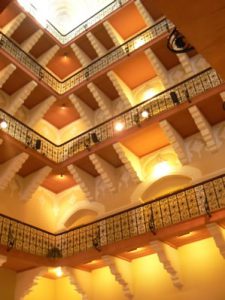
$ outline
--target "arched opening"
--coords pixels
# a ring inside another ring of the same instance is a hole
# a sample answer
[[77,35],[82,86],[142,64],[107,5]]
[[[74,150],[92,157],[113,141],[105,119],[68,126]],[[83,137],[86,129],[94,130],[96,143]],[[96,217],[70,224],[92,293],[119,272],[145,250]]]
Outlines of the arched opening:
[[65,223],[65,227],[69,229],[69,228],[78,226],[84,224],[86,224],[95,220],[98,214],[96,213],[98,212],[88,209],[82,209],[78,211],[77,211],[72,215],[70,217]]
[[144,192],[142,196],[142,200],[145,202],[149,201],[152,199],[156,198],[183,188],[188,185],[191,181],[192,179],[186,176],[178,175],[171,175],[162,178],[156,181],[147,188]]

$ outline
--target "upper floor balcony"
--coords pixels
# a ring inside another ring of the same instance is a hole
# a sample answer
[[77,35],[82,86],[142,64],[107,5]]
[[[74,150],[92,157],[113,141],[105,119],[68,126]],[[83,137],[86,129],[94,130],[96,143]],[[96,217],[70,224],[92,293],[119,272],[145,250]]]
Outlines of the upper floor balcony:
[[22,50],[19,45],[18,45],[1,32],[0,41],[1,48],[7,56],[9,56],[17,64],[26,70],[37,80],[49,88],[57,95],[65,95],[72,92],[76,88],[103,71],[105,71],[111,66],[138,51],[146,49],[150,45],[151,41],[156,41],[158,37],[166,34],[167,35],[170,29],[173,28],[173,24],[166,19],[160,21],[119,46],[106,53],[106,54],[95,60],[79,71],[65,80],[61,80],[40,64],[29,54]]
[[[208,91],[217,93],[218,87],[222,92],[224,88],[223,81],[213,69],[208,69],[184,81],[135,106],[85,132],[61,145],[56,145],[2,110],[0,112],[1,119],[4,120],[6,125],[2,129],[2,133],[6,134],[17,140],[28,148],[35,150],[49,160],[55,163],[68,163],[74,160],[79,153],[82,156],[87,154],[93,146],[98,146],[113,143],[121,137],[125,135],[131,134],[136,130],[140,130],[152,123],[158,115],[163,120],[167,116],[173,113],[174,109],[178,109],[182,107],[185,109],[190,106],[192,101],[199,96],[203,95],[207,96]],[[37,147],[37,142],[39,146]]]
[[[37,228],[0,214],[0,241],[2,253],[14,249],[20,252],[50,258],[44,262],[50,265],[55,263],[59,265],[68,264],[69,257],[76,255],[76,264],[87,261],[108,253],[117,254],[145,245],[151,241],[158,239],[164,240],[168,240],[174,236],[174,233],[178,237],[186,233],[201,229],[209,223],[216,222],[220,223],[224,222],[225,192],[225,176],[221,175],[193,185],[156,199],[151,199],[151,201],[96,221],[58,234],[54,234]],[[81,257],[84,252],[86,259]],[[51,259],[57,259],[53,262]]]

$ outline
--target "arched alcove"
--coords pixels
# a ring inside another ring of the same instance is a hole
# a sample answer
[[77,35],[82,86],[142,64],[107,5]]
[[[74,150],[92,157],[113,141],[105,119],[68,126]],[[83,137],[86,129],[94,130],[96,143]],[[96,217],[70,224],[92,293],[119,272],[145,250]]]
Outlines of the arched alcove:
[[93,221],[97,216],[98,215],[97,212],[89,209],[82,209],[77,211],[72,215],[71,215],[69,219],[68,219],[64,225],[65,225],[65,227],[69,229],[70,228],[84,224],[86,224]]
[[172,192],[183,188],[186,186],[190,183],[192,179],[190,177],[181,175],[172,175],[161,178],[153,183],[143,192],[142,197],[142,201],[146,202],[150,200],[161,196]]

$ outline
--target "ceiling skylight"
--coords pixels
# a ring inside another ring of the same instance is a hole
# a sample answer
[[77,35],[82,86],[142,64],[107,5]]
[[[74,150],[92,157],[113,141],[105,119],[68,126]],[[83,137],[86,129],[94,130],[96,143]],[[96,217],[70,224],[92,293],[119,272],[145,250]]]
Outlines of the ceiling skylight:
[[79,25],[104,8],[104,7],[113,2],[113,0],[18,0],[19,4],[24,7],[24,9],[33,15],[42,26],[46,27],[48,19],[62,34],[66,34],[73,29]]

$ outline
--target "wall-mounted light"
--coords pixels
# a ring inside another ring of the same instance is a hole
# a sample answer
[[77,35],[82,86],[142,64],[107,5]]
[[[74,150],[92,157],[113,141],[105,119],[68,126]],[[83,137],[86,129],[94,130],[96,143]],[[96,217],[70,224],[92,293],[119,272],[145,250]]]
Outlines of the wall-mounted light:
[[165,176],[169,174],[171,170],[171,166],[170,165],[167,161],[160,159],[159,158],[159,162],[154,166],[153,172],[153,176],[156,178],[160,178]]
[[8,127],[8,123],[4,120],[3,119],[0,123],[0,128],[2,129],[6,129]]
[[145,44],[145,40],[144,42],[143,38],[139,38],[135,40],[134,43],[134,48],[137,49],[144,45]]
[[142,118],[147,119],[149,116],[149,111],[146,109],[142,111],[141,114]]
[[116,131],[122,131],[124,128],[124,123],[123,123],[119,121],[115,123],[114,127]]

